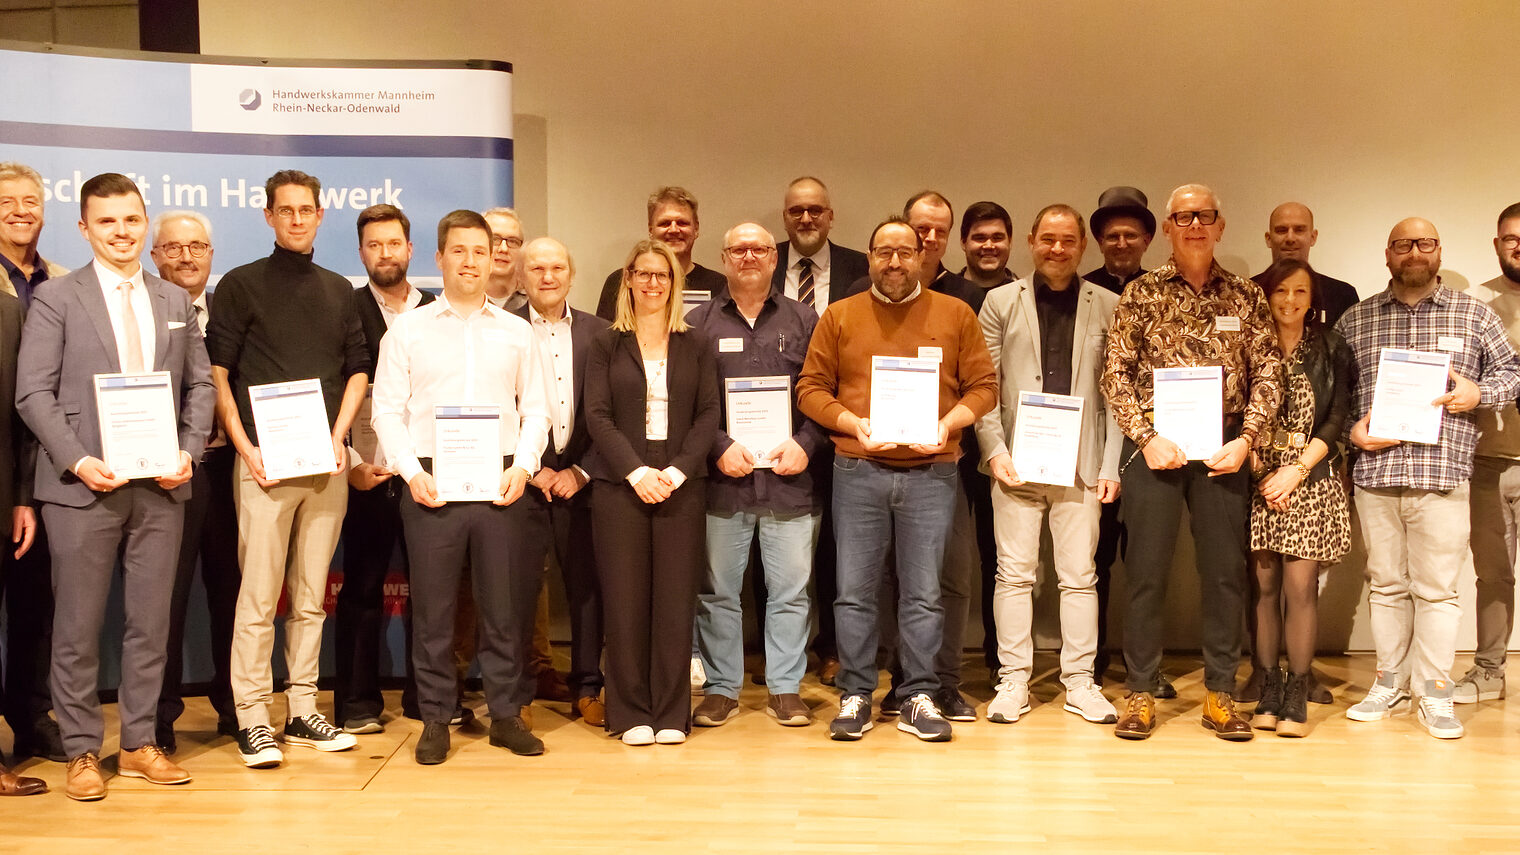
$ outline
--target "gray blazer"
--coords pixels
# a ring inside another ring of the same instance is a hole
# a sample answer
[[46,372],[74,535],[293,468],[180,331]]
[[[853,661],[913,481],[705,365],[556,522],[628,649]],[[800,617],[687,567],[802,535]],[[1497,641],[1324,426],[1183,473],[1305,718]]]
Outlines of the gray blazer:
[[[18,361],[16,406],[41,445],[36,462],[35,499],[78,508],[90,506],[98,497],[69,469],[84,456],[101,457],[102,451],[93,381],[94,374],[121,372],[113,329],[93,263],[42,284],[36,291],[26,317]],[[207,354],[191,300],[183,290],[145,271],[144,281],[150,297],[155,328],[155,355],[152,370],[170,372],[176,399],[179,448],[198,461],[211,429],[215,397]],[[188,482],[169,494],[178,501],[188,498],[190,487]]]
[[[1000,392],[1000,406],[981,418],[975,426],[981,449],[980,468],[986,472],[989,458],[1010,451],[1020,391],[1038,392],[1042,390],[1041,339],[1032,278],[1025,277],[989,291],[978,317],[996,369]],[[1117,482],[1122,434],[1107,409],[1100,387],[1109,328],[1119,297],[1087,280],[1080,280],[1073,336],[1071,393],[1085,399],[1077,468],[1078,482],[1093,488],[1099,479]]]

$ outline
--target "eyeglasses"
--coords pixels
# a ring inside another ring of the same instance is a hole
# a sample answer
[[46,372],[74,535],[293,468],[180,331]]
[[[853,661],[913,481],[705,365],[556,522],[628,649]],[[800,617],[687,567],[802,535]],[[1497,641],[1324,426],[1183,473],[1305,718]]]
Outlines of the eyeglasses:
[[494,238],[493,247],[504,244],[511,249],[517,249],[522,247],[524,242],[521,237],[507,236],[498,236]]
[[302,206],[298,208],[294,208],[287,206],[283,206],[274,210],[274,214],[279,218],[283,220],[291,220],[298,214],[304,219],[313,217],[318,213],[318,209],[313,206]]
[[1417,248],[1422,253],[1431,253],[1439,246],[1439,240],[1435,238],[1419,238],[1417,239],[1397,239],[1389,242],[1388,247],[1392,252],[1398,255],[1407,254]]
[[1220,212],[1216,209],[1205,209],[1198,211],[1178,211],[1170,214],[1169,219],[1176,225],[1180,227],[1188,227],[1195,221],[1204,226],[1209,226],[1216,223]]
[[652,271],[630,268],[629,267],[628,272],[632,280],[640,284],[648,284],[651,280],[657,283],[663,285],[669,284],[672,280],[671,274],[663,271]]
[[211,249],[211,244],[204,242],[196,241],[188,244],[174,243],[168,243],[159,245],[153,248],[163,253],[166,258],[177,258],[187,251],[192,258],[203,258]]
[[793,206],[785,209],[784,213],[789,217],[793,219],[801,219],[804,213],[813,219],[819,219],[826,213],[830,212],[832,209],[822,206],[815,205],[813,206]]
[[894,257],[904,261],[910,260],[919,254],[920,250],[906,247],[901,248],[879,247],[869,251],[872,256],[883,263],[891,261]]
[[763,259],[773,252],[775,248],[769,247],[728,247],[723,250],[735,259],[746,258]]
[[1520,247],[1520,235],[1509,234],[1503,236],[1498,239],[1501,246],[1509,250],[1513,250]]

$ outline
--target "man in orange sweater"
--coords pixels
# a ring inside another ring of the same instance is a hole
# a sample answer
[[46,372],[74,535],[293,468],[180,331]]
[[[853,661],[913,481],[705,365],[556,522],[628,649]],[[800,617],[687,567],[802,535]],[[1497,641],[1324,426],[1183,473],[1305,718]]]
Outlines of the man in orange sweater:
[[[857,740],[872,726],[871,694],[877,686],[877,590],[886,571],[887,550],[895,535],[899,591],[898,614],[904,702],[898,728],[927,741],[949,741],[952,730],[931,699],[939,684],[932,664],[944,629],[939,586],[944,546],[953,516],[960,432],[996,405],[997,388],[994,368],[975,315],[963,301],[927,290],[921,283],[922,239],[904,219],[892,217],[876,227],[869,244],[870,290],[830,304],[816,327],[798,384],[798,408],[830,432],[836,451],[833,493],[839,591],[834,607],[841,667],[837,682],[842,694],[840,712],[829,728],[833,740]],[[871,388],[873,355],[938,360],[937,442],[904,444],[872,438]]]

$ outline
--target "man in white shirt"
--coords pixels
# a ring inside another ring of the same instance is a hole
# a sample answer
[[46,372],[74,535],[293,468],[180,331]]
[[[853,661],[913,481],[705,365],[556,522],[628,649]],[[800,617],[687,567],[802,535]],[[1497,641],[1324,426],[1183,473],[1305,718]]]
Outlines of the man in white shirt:
[[[373,399],[373,422],[383,454],[410,488],[400,508],[409,554],[413,608],[413,661],[424,728],[414,753],[419,764],[437,764],[446,760],[450,742],[447,726],[457,699],[452,650],[459,581],[466,562],[470,567],[479,622],[478,656],[491,718],[490,743],[521,755],[541,755],[544,745],[523,722],[521,710],[532,697],[523,675],[541,569],[528,559],[530,545],[542,534],[528,502],[519,502],[546,446],[551,425],[544,378],[529,323],[489,303],[485,290],[494,241],[486,220],[474,211],[452,211],[439,222],[437,262],[444,278],[444,298],[426,308],[399,316],[382,341]],[[484,493],[491,501],[444,500],[434,475],[436,407],[497,407],[499,451],[505,455],[497,487]]]

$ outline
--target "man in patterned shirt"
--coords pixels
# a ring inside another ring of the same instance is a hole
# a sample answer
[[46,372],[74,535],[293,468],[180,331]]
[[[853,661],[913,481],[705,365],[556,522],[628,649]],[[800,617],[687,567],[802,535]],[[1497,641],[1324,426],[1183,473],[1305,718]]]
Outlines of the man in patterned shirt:
[[[1366,698],[1346,711],[1354,721],[1380,721],[1411,699],[1410,685],[1419,691],[1418,719],[1433,737],[1451,739],[1463,736],[1463,724],[1455,717],[1449,673],[1453,665],[1461,613],[1456,583],[1469,551],[1469,483],[1478,436],[1476,408],[1499,410],[1513,407],[1520,388],[1520,364],[1497,314],[1471,295],[1446,289],[1440,280],[1440,240],[1434,225],[1421,218],[1400,221],[1390,233],[1384,257],[1392,278],[1386,290],[1355,305],[1336,325],[1354,353],[1356,365],[1355,403],[1350,440],[1359,450],[1352,472],[1359,520],[1366,545],[1371,626],[1377,655],[1378,675]],[[1431,403],[1444,409],[1438,442],[1428,445],[1368,435],[1380,355],[1384,348],[1448,353],[1450,357],[1450,389]]]
[[[1158,687],[1165,594],[1182,507],[1189,509],[1201,586],[1206,695],[1202,722],[1224,740],[1243,741],[1253,738],[1249,722],[1235,710],[1231,694],[1234,688],[1246,576],[1245,560],[1250,481],[1242,466],[1255,439],[1277,411],[1281,396],[1280,361],[1267,302],[1259,286],[1222,268],[1213,256],[1225,224],[1216,195],[1206,185],[1186,184],[1171,192],[1163,228],[1173,250],[1168,261],[1129,284],[1120,300],[1110,330],[1103,388],[1111,413],[1127,439],[1121,452],[1121,489],[1126,498],[1128,594],[1124,646],[1129,694],[1115,731],[1122,739],[1146,739],[1155,727],[1154,695]],[[1205,460],[1191,460],[1173,439],[1159,434],[1153,426],[1154,368],[1220,366],[1223,445]]]

